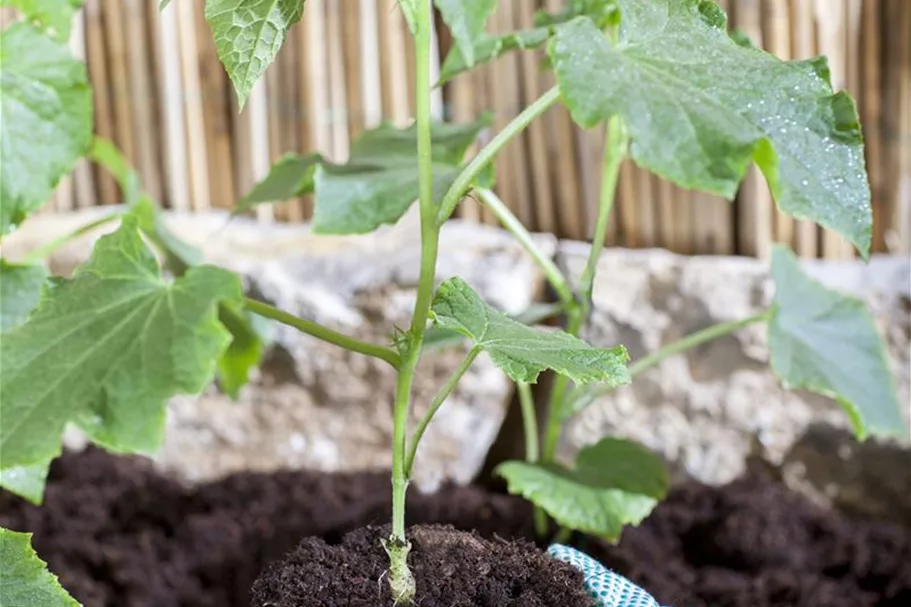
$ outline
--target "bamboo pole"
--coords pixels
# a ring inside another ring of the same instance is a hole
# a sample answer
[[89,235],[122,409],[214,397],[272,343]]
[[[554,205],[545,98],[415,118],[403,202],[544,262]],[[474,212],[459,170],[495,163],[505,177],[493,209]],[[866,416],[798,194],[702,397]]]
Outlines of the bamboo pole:
[[166,180],[167,201],[172,208],[182,211],[189,211],[191,207],[186,140],[186,129],[183,110],[183,97],[181,83],[181,60],[179,52],[178,15],[176,6],[172,4],[155,17],[158,23],[159,77],[159,88],[163,101],[162,110],[164,123]]
[[363,126],[368,129],[376,126],[381,122],[383,115],[381,72],[381,54],[380,37],[378,31],[378,9],[377,0],[360,0],[360,51],[361,103],[363,115]]
[[873,210],[873,250],[880,252],[885,251],[883,201],[884,193],[882,179],[883,175],[882,166],[883,162],[882,143],[882,91],[880,50],[881,10],[882,0],[863,0],[862,15],[861,50],[862,54],[860,76],[863,83],[858,85],[864,92],[861,108],[865,145],[866,164],[871,187]]
[[[792,49],[795,59],[808,59],[816,55],[816,32],[814,0],[793,0],[792,7],[794,28]],[[810,221],[803,220],[796,222],[795,230],[795,250],[802,258],[816,258],[819,253],[819,230],[816,224]]]
[[[755,166],[751,166],[741,187],[738,197],[738,229],[741,252],[750,255],[754,255],[765,260],[770,256],[772,240],[772,219],[773,201],[766,182],[760,171]],[[737,26],[741,28],[757,46],[764,46],[761,24],[760,6],[758,0],[736,0],[734,13]]]
[[381,64],[381,75],[383,90],[383,101],[384,115],[398,126],[404,126],[410,119],[410,101],[408,81],[406,44],[407,36],[407,26],[396,0],[383,0],[378,10],[381,51],[385,57]]
[[129,67],[127,44],[127,33],[124,29],[125,25],[125,14],[122,0],[103,0],[105,30],[107,38],[107,57],[109,61],[112,91],[115,102],[115,110],[116,142],[126,157],[135,164],[137,159],[134,141],[133,99],[130,90]]
[[[114,141],[113,111],[110,97],[111,87],[109,81],[101,7],[101,0],[88,0],[83,10],[86,30],[86,57],[88,72],[94,90],[93,99],[96,134],[108,140]],[[112,176],[103,170],[93,167],[96,178],[98,203],[111,204],[118,202],[119,197],[117,185]]]
[[[765,0],[763,7],[763,27],[765,31],[766,50],[783,60],[790,60],[792,56],[789,0]],[[793,219],[776,208],[772,210],[773,216],[773,224],[774,240],[790,247],[794,246],[795,236],[795,231]]]
[[235,188],[235,177],[232,162],[232,133],[230,96],[233,92],[227,76],[218,58],[212,35],[204,18],[203,5],[199,3],[191,3],[195,6],[194,19],[196,30],[197,60],[203,119],[203,127],[205,131],[208,184],[208,188],[212,206],[219,208],[233,208],[238,197]]
[[339,0],[327,0],[326,25],[328,49],[329,71],[330,110],[328,118],[331,126],[332,140],[331,157],[337,161],[346,160],[349,154],[349,132],[347,120],[348,100],[345,78],[342,37],[342,8]]
[[198,60],[198,47],[196,33],[196,3],[182,2],[175,3],[178,11],[177,19],[184,101],[183,105],[187,134],[190,187],[193,209],[197,211],[208,210],[211,205],[211,195],[209,189],[208,162],[201,83]]
[[[838,91],[847,88],[847,61],[845,45],[848,14],[845,0],[816,0],[815,7],[818,26],[819,51],[828,57],[831,76],[834,90]],[[822,252],[824,257],[842,259],[853,256],[850,244],[835,232],[830,230],[824,230],[822,240]]]

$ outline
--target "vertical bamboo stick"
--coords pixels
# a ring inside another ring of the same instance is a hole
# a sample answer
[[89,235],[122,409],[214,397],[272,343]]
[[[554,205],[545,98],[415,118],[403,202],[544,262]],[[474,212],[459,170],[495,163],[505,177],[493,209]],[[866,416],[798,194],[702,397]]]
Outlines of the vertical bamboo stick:
[[107,48],[115,110],[116,142],[125,155],[131,162],[136,163],[137,156],[134,144],[134,134],[133,101],[130,89],[127,42],[127,33],[125,29],[125,15],[122,0],[103,0],[104,21],[108,44]]
[[[73,205],[78,208],[88,207],[95,203],[94,180],[90,164],[87,159],[83,158],[77,162],[73,172],[74,189],[73,194]],[[72,20],[71,37],[69,43],[74,56],[86,61],[85,13],[78,10],[74,15]]]
[[208,189],[212,205],[219,208],[233,208],[237,198],[232,160],[232,135],[230,95],[233,94],[226,74],[218,58],[211,32],[204,18],[203,3],[187,3],[195,5],[194,18],[196,28],[197,60],[206,145],[207,171],[209,180]]
[[[268,114],[267,84],[265,78],[260,78],[254,86],[249,96],[245,110],[241,116],[243,127],[247,132],[250,152],[249,157],[249,166],[251,181],[250,186],[262,179],[268,174],[270,166],[270,152]],[[275,218],[274,208],[270,205],[258,205],[256,209],[256,217],[262,223],[272,223]]]
[[[302,123],[301,138],[303,150],[307,152],[315,151],[328,154],[331,148],[331,127],[326,119],[330,105],[326,55],[325,24],[325,2],[314,2],[309,4],[304,13],[302,26],[299,30],[301,37],[300,41],[303,49],[303,57],[299,64],[301,70],[299,84],[301,88],[300,97],[305,107]],[[303,216],[309,219],[313,212],[313,196],[309,195],[302,198]]]
[[[842,90],[847,87],[847,62],[845,45],[848,14],[845,0],[816,0],[815,7],[818,26],[820,52],[828,56],[834,91]],[[824,230],[822,241],[822,252],[824,257],[835,258],[847,258],[852,256],[852,249],[848,242],[831,230]]]
[[353,141],[364,129],[365,119],[363,81],[362,76],[363,68],[361,64],[362,54],[360,0],[349,1],[343,5],[339,4],[340,22],[340,42],[342,74],[332,74],[341,76],[344,82],[346,104],[345,105],[348,136]]
[[159,89],[162,93],[165,142],[164,146],[165,154],[167,200],[172,208],[182,211],[187,211],[191,209],[186,140],[186,126],[184,120],[181,80],[181,60],[179,52],[178,15],[176,4],[172,4],[155,17],[158,24],[159,76]]
[[[278,74],[281,81],[280,96],[273,100],[273,105],[279,118],[278,123],[282,126],[278,146],[273,145],[273,162],[277,161],[284,153],[301,150],[301,142],[303,106],[301,91],[298,81],[298,77],[301,71],[300,64],[303,58],[300,49],[302,45],[296,32],[303,29],[298,23],[292,30],[287,37],[274,70]],[[303,210],[300,197],[294,197],[280,206],[282,218],[291,222],[300,222],[303,218]]]
[[618,213],[620,224],[618,230],[618,245],[625,247],[640,247],[640,231],[637,201],[635,166],[631,160],[627,159],[621,166],[618,188]]
[[342,8],[339,0],[328,0],[326,10],[326,26],[328,47],[330,94],[330,114],[329,119],[331,123],[332,143],[331,155],[334,160],[341,161],[347,158],[349,154],[349,133],[346,115],[348,106],[348,100],[346,88],[342,36]]
[[360,65],[361,69],[360,76],[362,84],[361,91],[362,96],[361,103],[363,111],[363,123],[365,128],[372,128],[379,124],[383,115],[381,73],[381,51],[378,30],[378,11],[377,0],[360,0]]
[[[93,96],[96,134],[108,140],[114,140],[114,122],[110,96],[111,88],[108,74],[101,6],[101,0],[88,0],[84,8],[86,35],[86,50],[88,73],[94,89]],[[95,167],[93,171],[96,175],[99,202],[106,204],[114,204],[119,198],[117,186],[112,176],[102,169]]]
[[384,116],[399,126],[406,125],[410,118],[406,44],[407,36],[407,26],[396,0],[382,0],[378,11],[381,52],[384,58],[381,64],[381,75],[383,90],[383,100]]
[[900,76],[898,84],[899,116],[898,127],[898,173],[895,186],[895,213],[893,221],[897,232],[897,241],[895,251],[906,255],[911,252],[911,41],[907,35],[911,28],[911,5],[904,1],[899,9],[900,19],[899,34],[904,31],[905,35],[894,35],[898,40],[898,58]]
[[208,159],[206,146],[205,125],[200,74],[198,60],[198,47],[196,33],[196,4],[191,2],[176,2],[180,62],[181,68],[183,94],[183,107],[185,118],[188,151],[190,192],[192,196],[192,208],[198,211],[210,209],[211,204],[211,195],[209,190]]
[[[765,32],[766,50],[783,60],[788,60],[792,58],[790,16],[788,0],[766,0],[764,4],[763,25]],[[773,216],[773,222],[774,240],[792,247],[795,239],[794,223],[791,217],[783,213],[776,208],[772,210]]]
[[[752,165],[742,185],[738,198],[739,214],[738,229],[741,249],[743,253],[765,259],[770,255],[772,239],[772,216],[773,202],[766,182],[760,171]],[[761,14],[758,0],[737,0],[735,7],[735,21],[745,32],[757,46],[764,46],[761,24]]]
[[[794,59],[808,59],[816,55],[816,28],[814,4],[814,0],[793,0],[792,4],[794,31],[792,48]],[[796,222],[795,231],[795,244],[797,253],[803,258],[816,258],[819,253],[819,245],[818,238],[819,230],[815,223],[804,220]]]
[[866,164],[871,187],[873,207],[873,250],[881,252],[885,250],[883,225],[885,220],[882,203],[884,193],[882,185],[882,165],[883,161],[881,132],[882,126],[881,98],[882,93],[880,47],[881,11],[882,0],[863,0],[862,15],[861,52],[861,87],[864,92],[861,108],[863,129],[865,140]]
[[[548,172],[547,143],[544,123],[540,119],[532,122],[527,129],[530,159],[529,170],[532,184],[530,194],[531,199],[534,203],[535,215],[535,229],[550,233],[555,231],[556,227],[554,212],[555,201],[552,192]],[[523,81],[524,106],[534,102],[544,91],[538,65],[543,53],[528,51],[521,54],[521,62]],[[521,0],[516,16],[516,24],[519,29],[532,28],[535,0]]]

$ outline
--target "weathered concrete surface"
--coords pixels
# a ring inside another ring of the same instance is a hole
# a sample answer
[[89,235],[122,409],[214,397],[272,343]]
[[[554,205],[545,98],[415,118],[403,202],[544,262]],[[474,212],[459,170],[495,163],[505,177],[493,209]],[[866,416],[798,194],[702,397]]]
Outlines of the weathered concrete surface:
[[[848,426],[846,414],[831,400],[811,394],[784,390],[769,369],[764,325],[755,325],[700,347],[685,356],[676,356],[637,377],[634,384],[618,390],[586,409],[565,430],[561,453],[565,456],[608,433],[633,438],[663,454],[678,471],[713,484],[735,479],[744,468],[745,458],[752,452],[778,464],[811,422],[826,422],[836,427]],[[600,258],[594,293],[594,312],[583,336],[592,343],[603,345],[626,344],[634,360],[692,332],[720,322],[744,318],[766,308],[773,293],[766,263],[753,259],[729,257],[686,257],[659,250],[617,250],[607,250]],[[865,298],[887,339],[902,403],[908,404],[911,367],[911,260],[880,256],[869,263],[821,261],[806,264],[810,274],[828,285]],[[575,277],[581,272],[590,247],[578,242],[560,242],[559,263]]]
[[[272,327],[274,345],[263,368],[235,403],[211,387],[200,397],[176,397],[170,404],[166,442],[157,459],[165,469],[193,482],[208,479],[241,469],[269,470],[288,465],[334,471],[389,467],[392,426],[391,408],[395,374],[385,363],[339,349],[279,324]],[[387,343],[394,326],[408,327],[419,269],[419,235],[416,214],[410,213],[398,225],[367,236],[351,237],[316,236],[300,225],[264,225],[215,213],[191,215],[168,214],[167,223],[178,236],[203,249],[206,259],[240,272],[251,292],[280,307],[368,341]],[[513,387],[485,356],[476,361],[446,405],[439,412],[422,443],[415,470],[417,484],[429,489],[445,478],[466,483],[476,474],[501,424]],[[502,231],[455,221],[443,228],[438,267],[440,280],[459,274],[494,305],[510,313],[522,312],[537,296],[543,280],[528,256]],[[62,234],[111,209],[91,209],[70,215],[48,215],[32,219],[4,245],[4,253],[12,258],[55,236]],[[418,373],[413,418],[423,413],[433,394],[464,356],[461,350],[451,349],[426,357]],[[89,255],[95,234],[57,252],[50,261],[55,272],[66,274]],[[554,252],[556,240],[541,236],[543,248]]]

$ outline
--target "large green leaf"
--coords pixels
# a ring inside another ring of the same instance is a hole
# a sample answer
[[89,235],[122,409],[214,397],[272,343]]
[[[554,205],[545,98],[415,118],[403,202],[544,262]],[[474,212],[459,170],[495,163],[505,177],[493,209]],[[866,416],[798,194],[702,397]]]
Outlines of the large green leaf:
[[495,9],[498,0],[433,0],[449,30],[461,55],[468,67],[473,66],[475,61],[474,52],[474,46],[484,32],[485,24]]
[[22,12],[26,19],[38,25],[54,38],[65,41],[69,38],[72,18],[75,12],[81,8],[85,0],[0,0],[0,6],[12,6]]
[[241,109],[255,83],[275,58],[283,43],[290,28],[302,18],[305,0],[206,0],[205,17],[211,28],[219,57],[234,85]]
[[863,302],[826,288],[806,275],[800,268],[794,255],[784,247],[778,246],[773,250],[772,273],[776,289],[768,330],[772,369],[786,386],[806,389],[835,398],[848,412],[856,433],[861,439],[869,434],[907,436],[908,430],[903,418],[884,343],[869,312]]
[[95,441],[116,451],[152,452],[159,446],[163,425],[165,400],[177,393],[198,393],[214,375],[216,360],[229,342],[229,335],[217,318],[218,302],[239,302],[242,296],[239,280],[227,271],[210,266],[197,266],[170,284],[161,278],[156,260],[141,237],[137,218],[126,214],[118,231],[100,238],[88,263],[78,268],[72,280],[57,280],[45,293],[26,323],[4,333],[0,345],[0,415],[0,469],[44,465],[59,453],[63,428],[67,422],[75,422]]
[[[322,164],[317,168],[315,176],[316,204],[313,220],[314,232],[332,234],[353,234],[370,232],[384,224],[394,224],[418,197],[419,189],[416,125],[400,130],[385,122],[376,128],[368,131],[353,143],[349,160],[345,165]],[[434,124],[432,128],[433,182],[434,198],[440,201],[458,174],[467,149],[475,140],[481,130],[490,124],[490,116],[486,115],[477,121],[467,124]]]
[[47,277],[47,270],[43,265],[23,264],[14,264],[0,258],[0,331],[5,331],[23,323],[38,302],[42,288]]
[[460,278],[453,278],[441,283],[433,300],[432,313],[436,326],[457,331],[470,338],[476,345],[489,354],[493,362],[517,382],[534,383],[542,370],[551,369],[566,376],[579,383],[598,381],[616,386],[630,382],[626,364],[629,358],[624,346],[607,349],[595,348],[565,332],[539,330],[520,323],[487,305],[471,287]]
[[38,558],[31,546],[31,533],[19,533],[0,527],[0,604],[6,607],[79,607],[79,603],[66,593],[55,576],[46,569],[46,564]]
[[65,45],[54,41],[27,23],[15,23],[0,33],[0,150],[0,236],[7,233],[48,200],[59,179],[70,171],[81,156],[88,150],[91,140],[93,111],[91,90],[88,83],[84,64],[73,57]]
[[578,123],[588,128],[618,113],[623,119],[632,137],[631,154],[637,163],[682,186],[732,197],[751,162],[755,162],[763,172],[780,209],[796,218],[812,220],[845,236],[864,256],[869,253],[872,219],[870,195],[864,164],[861,130],[853,100],[843,91],[833,95],[825,58],[784,62],[758,49],[740,46],[727,35],[724,13],[709,0],[618,0],[622,15],[619,42],[615,45],[587,18],[578,18],[558,27],[549,51],[565,103]]
[[316,153],[304,155],[289,153],[283,156],[272,166],[269,173],[263,180],[256,184],[252,190],[238,202],[235,213],[242,213],[251,209],[260,204],[279,202],[309,193],[314,190],[314,177],[316,169],[322,161],[322,156]]
[[[177,237],[167,226],[158,207],[141,189],[138,175],[114,145],[106,140],[97,137],[90,153],[91,158],[112,173],[121,185],[125,200],[132,208],[131,213],[137,217],[140,229],[165,257],[167,269],[175,276],[183,276],[189,269],[202,263],[203,257],[202,252]],[[219,359],[217,367],[218,378],[223,391],[233,398],[237,398],[241,387],[247,383],[251,369],[260,364],[265,348],[264,332],[256,327],[256,320],[236,306],[223,302],[219,304],[219,319],[232,335],[231,343]]]
[[496,472],[507,480],[509,493],[521,495],[543,509],[560,525],[612,540],[618,538],[625,525],[640,523],[666,494],[669,482],[666,467],[658,456],[636,443],[614,438],[606,438],[581,450],[572,469],[555,464],[539,464],[520,461],[510,461],[499,465]]

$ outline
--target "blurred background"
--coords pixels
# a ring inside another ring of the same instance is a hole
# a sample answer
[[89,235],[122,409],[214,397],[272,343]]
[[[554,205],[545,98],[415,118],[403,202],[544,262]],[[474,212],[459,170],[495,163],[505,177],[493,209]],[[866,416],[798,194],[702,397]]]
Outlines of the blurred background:
[[[166,207],[187,211],[231,208],[285,151],[318,151],[337,161],[346,158],[350,139],[384,119],[406,125],[412,114],[413,53],[404,20],[393,0],[323,0],[307,2],[303,20],[292,31],[278,59],[258,85],[243,112],[239,113],[231,86],[217,58],[211,35],[203,17],[203,1],[181,0],[160,14],[157,0],[88,0],[74,27],[73,51],[86,58],[95,93],[96,133],[115,141],[139,170],[147,190]],[[784,59],[828,55],[835,89],[847,89],[857,100],[866,138],[866,152],[874,206],[874,249],[878,252],[911,252],[911,3],[907,0],[721,0],[733,27],[740,28],[757,44]],[[733,204],[714,196],[683,191],[631,165],[624,166],[608,244],[627,247],[664,247],[680,253],[717,253],[765,257],[772,242],[788,242],[804,257],[846,258],[855,254],[840,238],[777,213],[761,174],[752,171]],[[575,128],[564,108],[555,108],[509,145],[497,163],[498,193],[530,228],[578,241],[588,239],[598,194],[603,133]],[[498,129],[552,85],[552,75],[541,68],[542,52],[515,52],[454,80],[435,92],[434,113],[445,120],[466,121],[489,109]],[[60,187],[46,213],[121,201],[112,178],[84,162]],[[531,27],[535,9],[559,10],[563,0],[513,0],[501,2],[489,28],[502,32]],[[258,210],[260,221],[306,221],[312,212],[312,200],[302,199]],[[464,218],[485,223],[494,221],[470,200],[459,211]],[[437,68],[451,46],[442,25],[435,39]],[[4,22],[15,17],[5,11]]]

